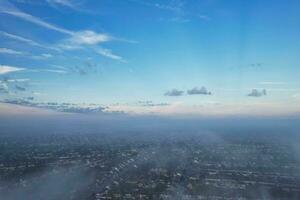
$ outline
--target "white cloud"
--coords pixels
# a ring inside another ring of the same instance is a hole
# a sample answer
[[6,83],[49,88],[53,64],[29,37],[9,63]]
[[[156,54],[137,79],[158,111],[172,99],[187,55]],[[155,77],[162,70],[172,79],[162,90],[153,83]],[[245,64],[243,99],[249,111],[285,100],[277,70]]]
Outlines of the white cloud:
[[8,54],[21,55],[25,53],[23,52],[17,51],[12,49],[4,48],[0,48],[0,53]]
[[26,70],[23,68],[16,67],[4,65],[0,65],[0,74],[5,74],[19,71]]
[[40,71],[48,72],[57,73],[62,74],[66,74],[67,72],[63,70],[47,69],[43,70]]
[[93,45],[105,42],[112,40],[112,36],[111,38],[109,35],[101,33],[97,33],[93,31],[89,30],[85,30],[87,31],[80,31],[73,34],[72,37],[67,40],[67,44],[68,43],[71,45]]
[[32,70],[27,70],[34,73],[37,73],[48,72],[53,73],[64,74],[69,73],[65,70],[53,69],[30,69]]
[[125,62],[125,60],[120,56],[113,54],[111,50],[110,49],[106,49],[100,48],[101,49],[97,49],[97,53],[98,53],[103,56],[116,60],[122,61]]
[[[97,33],[93,31],[89,30],[85,30],[87,31],[80,31],[73,34],[70,38],[66,40],[61,44],[60,43],[59,47],[66,50],[71,50],[82,49],[86,46],[92,46],[113,40],[117,40],[118,39],[114,38],[107,34],[101,33]],[[126,61],[120,56],[113,53],[112,50],[103,48],[94,48],[91,50],[93,50],[97,53],[103,56],[114,60],[118,60],[124,62]]]

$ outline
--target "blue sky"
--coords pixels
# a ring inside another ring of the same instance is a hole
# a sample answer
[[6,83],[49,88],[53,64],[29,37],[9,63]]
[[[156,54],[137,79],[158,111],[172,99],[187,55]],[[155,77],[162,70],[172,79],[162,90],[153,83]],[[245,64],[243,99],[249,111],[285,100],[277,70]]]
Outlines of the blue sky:
[[277,0],[269,1],[179,0],[152,1],[148,0],[122,0],[118,1],[100,0],[48,0],[40,1],[18,0],[0,0],[0,101],[5,102],[13,102],[20,104],[31,102],[37,105],[48,102],[69,103],[83,106],[99,105],[107,111],[119,111],[138,114],[142,113],[204,115],[251,114],[259,115],[290,114],[299,113],[300,87],[299,73],[300,31],[300,2],[291,0],[283,1]]

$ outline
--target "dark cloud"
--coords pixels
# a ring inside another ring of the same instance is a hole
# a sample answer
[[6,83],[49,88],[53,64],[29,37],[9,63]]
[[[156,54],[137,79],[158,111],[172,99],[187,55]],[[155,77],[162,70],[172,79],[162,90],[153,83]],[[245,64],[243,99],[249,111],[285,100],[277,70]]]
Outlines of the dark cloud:
[[253,63],[249,65],[253,68],[259,69],[262,68],[263,64],[264,63]]
[[0,93],[9,93],[13,92],[15,93],[19,91],[19,92],[23,92],[27,90],[27,89],[25,88],[29,86],[28,81],[31,79],[11,79],[8,77],[2,77],[0,81]]
[[169,91],[168,91],[163,95],[168,96],[182,96],[184,93],[185,92],[180,90],[174,89]]
[[26,91],[26,88],[16,85],[15,88],[16,90],[21,91]]
[[4,76],[1,81],[2,82],[6,82],[7,83],[9,79],[9,77],[8,76]]
[[78,73],[80,75],[85,76],[83,75],[93,74],[98,72],[98,65],[94,63],[87,61],[88,62],[84,62],[82,65],[78,66],[75,66],[71,69],[74,73]]
[[255,97],[259,97],[267,95],[266,89],[264,89],[260,91],[256,89],[252,89],[252,90],[248,95],[248,96]]
[[190,95],[209,95],[213,94],[209,91],[203,86],[202,88],[201,86],[200,90],[198,87],[194,87],[193,89],[187,91],[187,94]]
[[107,107],[105,107],[97,105],[85,105],[83,106],[78,104],[64,103],[51,102],[43,103],[32,102],[33,98],[34,97],[26,97],[28,98],[20,99],[8,99],[3,101],[4,103],[8,103],[13,104],[25,106],[40,108],[48,109],[61,112],[76,113],[96,113],[109,114],[111,113],[106,111]]
[[6,82],[4,81],[0,81],[0,93],[8,93],[8,87]]
[[26,99],[30,101],[33,101],[34,99],[34,97],[27,97]]
[[7,94],[8,92],[8,90],[0,85],[0,93],[4,93]]

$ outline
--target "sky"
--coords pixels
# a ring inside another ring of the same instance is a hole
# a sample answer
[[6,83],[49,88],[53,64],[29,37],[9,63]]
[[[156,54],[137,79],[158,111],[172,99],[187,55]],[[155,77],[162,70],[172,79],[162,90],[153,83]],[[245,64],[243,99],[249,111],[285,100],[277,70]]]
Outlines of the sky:
[[300,44],[300,2],[296,0],[250,1],[234,0],[230,1],[218,0],[115,0],[43,0],[39,1],[21,0],[0,0],[0,102],[0,113],[14,113],[19,110],[25,111],[20,106],[42,109],[50,109],[62,112],[148,114],[200,116],[215,115],[291,115],[300,113],[300,64],[299,60]]

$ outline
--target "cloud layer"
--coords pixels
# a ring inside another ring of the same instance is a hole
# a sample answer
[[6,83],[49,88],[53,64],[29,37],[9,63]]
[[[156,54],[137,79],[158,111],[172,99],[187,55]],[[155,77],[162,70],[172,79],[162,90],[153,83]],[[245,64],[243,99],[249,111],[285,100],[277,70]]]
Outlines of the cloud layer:
[[37,108],[42,108],[56,111],[60,112],[73,113],[84,113],[88,114],[92,113],[99,114],[109,113],[105,111],[106,107],[104,107],[97,105],[93,104],[89,105],[83,105],[67,103],[48,102],[44,103],[33,102],[34,98],[33,97],[29,97],[25,99],[15,99],[5,100],[1,102],[6,103],[12,104],[25,106]]

